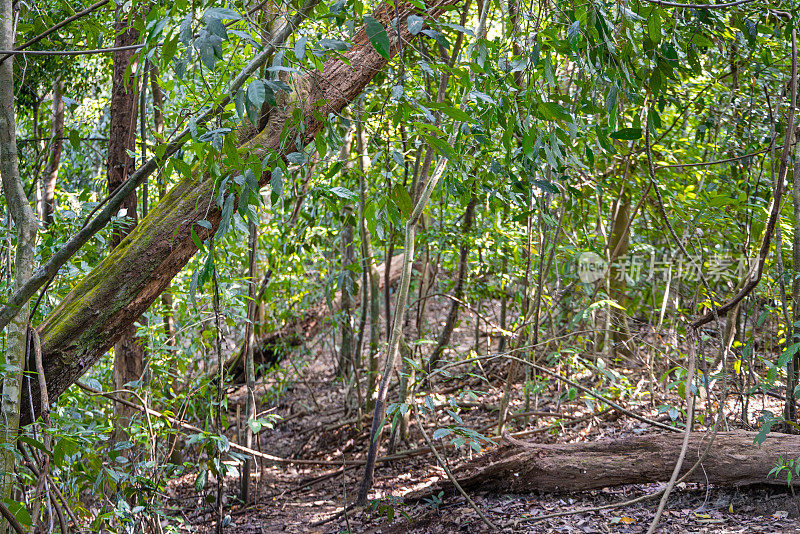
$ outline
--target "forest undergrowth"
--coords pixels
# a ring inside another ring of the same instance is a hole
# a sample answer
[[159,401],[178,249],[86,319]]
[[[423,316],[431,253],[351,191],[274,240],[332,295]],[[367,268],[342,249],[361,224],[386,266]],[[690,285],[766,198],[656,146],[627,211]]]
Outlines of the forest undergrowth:
[[[369,420],[345,408],[347,388],[335,380],[336,358],[323,338],[333,332],[326,329],[304,355],[294,355],[295,362],[285,361],[256,389],[276,419],[275,428],[261,433],[263,452],[301,462],[296,465],[259,464],[250,490],[257,496],[253,505],[245,508],[235,499],[236,477],[226,477],[232,533],[285,532],[478,532],[491,531],[466,501],[455,489],[440,489],[447,478],[414,423],[406,440],[392,439],[384,450],[375,474],[375,496],[366,509],[343,512],[345,502],[351,502],[361,480]],[[470,496],[486,516],[506,531],[533,532],[646,532],[658,501],[653,499],[618,507],[614,505],[663,490],[663,482],[610,487],[587,492],[510,494],[478,492]],[[668,332],[656,333],[652,325],[639,323],[635,338],[639,349],[632,359],[607,360],[604,356],[576,352],[573,365],[561,357],[553,370],[647,419],[679,427],[685,419],[676,381],[670,378],[669,368],[647,369],[651,350],[664,357],[682,349]],[[538,443],[573,443],[651,435],[655,441],[663,431],[628,416],[560,380],[539,376],[527,411],[522,380],[514,385],[507,432],[512,437]],[[800,501],[788,486],[757,486],[738,489],[695,483],[679,483],[670,498],[658,532],[800,532]],[[501,357],[447,378],[438,377],[433,398],[436,416],[423,418],[427,435],[444,434],[434,443],[454,473],[479,455],[468,444],[457,448],[440,429],[457,425],[473,432],[481,452],[498,447],[504,439],[496,435],[498,407],[502,399],[506,364]],[[169,484],[167,505],[181,515],[187,531],[211,532],[217,511],[205,501],[206,492],[196,490],[193,472]],[[769,390],[751,396],[743,417],[743,398],[733,386],[723,405],[727,429],[757,430],[762,427],[764,410],[781,413],[781,394]],[[461,313],[447,361],[476,357],[475,314]],[[498,347],[488,328],[477,330],[484,357]],[[711,403],[700,391],[695,413],[719,410],[718,395],[712,394]],[[711,330],[706,334],[706,359],[711,363],[720,349]],[[437,299],[429,310],[433,321],[447,314],[447,299]],[[231,411],[243,397],[235,388],[228,392]],[[607,366],[604,373],[596,373],[597,366]],[[560,517],[535,518],[570,512]],[[651,375],[663,379],[651,384]],[[228,438],[236,440],[235,428]],[[398,395],[395,386],[389,397]]]

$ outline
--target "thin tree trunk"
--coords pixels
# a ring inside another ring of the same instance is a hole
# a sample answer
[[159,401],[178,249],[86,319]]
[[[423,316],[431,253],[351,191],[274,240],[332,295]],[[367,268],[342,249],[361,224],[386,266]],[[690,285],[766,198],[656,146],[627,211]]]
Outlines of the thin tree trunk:
[[[532,257],[531,256],[533,229],[533,218],[531,214],[527,215],[526,234],[526,249],[527,253],[525,274],[522,280],[523,290],[522,320],[519,324],[526,324],[530,319],[531,310],[530,285]],[[512,360],[508,365],[503,395],[501,399],[498,414],[498,420],[497,435],[502,434],[507,420],[508,408],[511,398],[511,391],[514,383],[516,382],[519,371],[519,364],[516,360]],[[529,191],[529,212],[533,212],[533,196],[532,191]],[[520,341],[518,337],[517,344],[519,345],[524,344],[524,341]]]
[[53,81],[53,96],[51,122],[51,143],[44,181],[44,196],[43,217],[46,228],[52,224],[53,216],[56,207],[55,200],[55,193],[63,146],[64,108],[64,102],[62,96],[63,81],[59,78]]
[[[154,114],[154,129],[158,142],[162,141],[165,129],[163,93],[158,82],[158,70],[156,66],[152,66],[150,70],[150,80]],[[165,335],[167,339],[166,343],[172,347],[176,344],[175,334],[176,334],[173,310],[173,297],[170,289],[168,288],[161,294],[162,313],[162,317]],[[159,199],[163,198],[166,193],[165,177],[160,172],[156,179],[158,186]]]
[[[609,259],[612,266],[616,263],[617,258],[624,256],[628,252],[629,240],[628,224],[630,217],[630,201],[623,185],[623,190],[616,205],[616,209],[614,214],[612,231],[609,242]],[[631,335],[627,320],[627,315],[625,311],[616,307],[609,306],[612,328],[613,352],[628,357],[632,356],[631,343]],[[613,266],[609,271],[610,296],[620,304],[625,301],[626,281],[624,272]],[[627,177],[627,171],[623,178]]]
[[[368,345],[368,359],[367,382],[365,398],[365,409],[372,409],[377,382],[379,359],[378,349],[380,342],[380,276],[376,266],[370,233],[367,228],[364,213],[366,205],[367,184],[365,172],[367,171],[369,159],[366,153],[365,132],[363,126],[363,100],[359,100],[356,109],[356,145],[359,182],[359,234],[361,242],[361,251],[363,262],[362,267],[364,275],[362,279],[362,317],[366,318],[367,296],[369,304],[370,330]],[[358,349],[360,351],[362,342],[364,325],[362,320]]]
[[[129,176],[135,168],[135,161],[127,152],[135,149],[136,130],[138,114],[138,91],[136,77],[137,63],[130,64],[134,54],[134,50],[115,51],[112,78],[112,92],[110,108],[110,137],[107,162],[107,182],[109,194],[117,189]],[[131,322],[121,328],[122,334],[115,344],[113,378],[115,389],[126,389],[125,384],[140,379],[143,369],[143,349],[136,337],[136,324]],[[118,246],[124,237],[130,233],[136,225],[138,220],[136,195],[132,194],[124,202],[126,222],[119,230],[113,234],[110,241],[112,249]],[[121,19],[115,24],[116,35],[114,43],[115,48],[130,46],[138,40],[138,31],[128,26],[129,16],[118,11],[117,16]],[[130,420],[136,412],[121,404],[115,404],[116,417],[114,431],[115,442],[127,439],[125,430],[130,424]],[[125,72],[130,67],[127,83]]]
[[[359,363],[354,360],[355,353],[354,348],[353,313],[353,297],[351,289],[353,285],[353,274],[350,268],[355,261],[353,244],[354,230],[352,222],[353,216],[352,208],[348,203],[343,210],[342,227],[340,238],[340,245],[341,269],[340,273],[341,287],[341,310],[340,314],[341,322],[341,343],[339,353],[338,376],[347,377],[356,372],[355,367]],[[351,169],[350,156],[353,133],[352,126],[349,126],[345,134],[340,153],[340,161],[342,165],[342,181],[347,184]]]
[[[509,300],[508,290],[505,284],[508,272],[508,257],[510,253],[508,245],[504,244],[502,248],[502,254],[500,280],[500,289],[501,295],[499,325],[504,332],[507,328],[508,298]],[[501,354],[505,352],[506,344],[506,335],[502,333],[498,343],[497,351]],[[505,203],[503,211],[503,220],[507,220],[509,213],[508,205]]]
[[[792,190],[793,200],[793,214],[794,232],[793,236],[792,317],[793,327],[789,330],[794,333],[790,343],[798,342],[796,336],[800,330],[796,325],[800,319],[800,147],[796,151]],[[785,417],[787,421],[798,423],[797,404],[795,390],[800,384],[800,355],[797,351],[788,363],[787,374],[785,412]]]
[[[402,332],[412,268],[417,222],[434,189],[445,170],[447,163],[446,159],[442,158],[433,173],[405,226],[405,234],[404,259],[400,285],[396,299],[396,310],[383,373],[381,378],[374,410],[364,477],[358,494],[357,503],[365,503],[373,482],[375,462],[380,441],[382,428],[381,424],[385,415],[385,404],[392,372],[395,368]],[[427,173],[423,172],[423,181]]]
[[[258,228],[251,220],[249,224],[250,240],[249,265],[248,270],[249,274],[247,320],[245,335],[245,376],[247,388],[245,439],[245,445],[249,450],[253,448],[254,435],[251,426],[256,414],[254,348],[255,344],[254,325],[256,310],[256,283],[255,279],[256,269],[257,243]],[[241,490],[242,500],[247,506],[253,502],[249,489],[253,459],[248,456],[245,460],[243,465]]]
[[459,252],[459,260],[453,295],[455,298],[451,300],[451,306],[443,329],[440,335],[436,346],[430,357],[428,365],[428,372],[434,370],[444,350],[449,343],[458,315],[460,305],[464,292],[464,284],[467,274],[468,257],[470,249],[468,235],[472,228],[477,197],[474,190],[472,196],[465,210],[461,232],[463,240]]
[[[16,126],[13,69],[13,57],[0,62],[0,174],[4,196],[15,225],[17,239],[14,270],[14,286],[17,290],[30,278],[34,268],[37,227],[33,211],[29,203],[20,179],[16,135]],[[16,462],[14,453],[19,429],[23,374],[28,336],[29,307],[27,303],[19,309],[7,328],[7,344],[4,356],[5,370],[0,401],[0,492],[0,500],[11,498],[15,483]],[[13,22],[13,0],[0,0],[0,48],[9,50],[14,48],[15,36]]]

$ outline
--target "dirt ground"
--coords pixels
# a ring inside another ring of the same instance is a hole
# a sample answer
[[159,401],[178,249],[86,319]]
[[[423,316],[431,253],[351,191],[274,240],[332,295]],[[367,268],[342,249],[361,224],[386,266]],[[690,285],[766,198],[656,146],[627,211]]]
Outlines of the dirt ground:
[[[334,363],[330,340],[319,340],[306,357],[282,364],[283,371],[264,383],[264,407],[282,418],[273,429],[260,433],[261,452],[284,458],[323,461],[329,465],[260,465],[251,489],[257,496],[254,504],[246,508],[238,501],[239,481],[234,477],[226,479],[225,513],[231,516],[225,531],[234,534],[256,534],[278,532],[361,532],[386,533],[489,532],[489,528],[458,492],[441,492],[436,485],[447,477],[412,423],[409,439],[393,444],[397,459],[378,464],[370,509],[342,512],[344,503],[353,501],[363,473],[362,465],[347,465],[344,471],[338,464],[363,460],[368,440],[369,414],[364,414],[360,424],[356,413],[345,413],[345,387],[333,379]],[[647,500],[623,507],[589,511],[581,511],[655,493],[661,484],[625,486],[575,494],[530,494],[520,495],[472,494],[475,503],[500,531],[555,533],[645,533],[654,515],[659,499]],[[731,533],[800,532],[800,499],[784,487],[722,488],[709,485],[680,484],[670,496],[658,532]],[[511,420],[510,429],[520,439],[552,443],[616,438],[654,431],[644,423],[599,408],[579,395],[573,396],[564,386],[551,381],[534,394],[530,408],[537,414]],[[506,367],[491,364],[459,378],[459,387],[448,381],[436,385],[436,418],[426,419],[427,432],[456,421],[445,409],[451,409],[467,426],[493,442]],[[167,502],[184,532],[213,532],[216,515],[212,503],[216,483],[210,479],[206,491],[195,493],[193,472],[170,484]],[[623,362],[608,367],[621,379],[627,380],[634,391],[618,401],[645,417],[668,423],[676,413],[664,409],[663,405],[681,406],[674,390],[656,391],[657,399],[650,399],[643,384],[646,373],[636,362]],[[463,315],[453,339],[456,350],[447,355],[450,359],[466,356],[470,350],[492,348],[492,340],[480,335],[476,344],[474,315]],[[779,412],[780,401],[764,394],[749,403],[747,420],[752,426],[763,408]],[[455,471],[477,453],[467,447],[439,449]],[[725,401],[729,424],[742,426],[742,402],[733,394]],[[640,338],[643,351],[659,351],[657,357],[670,355],[658,345],[664,340],[645,331]],[[717,410],[716,398],[705,399],[701,390],[696,413]],[[434,301],[432,317],[445,317],[447,302]],[[525,411],[519,383],[511,413]],[[595,387],[590,373],[571,377]],[[572,514],[536,521],[542,515],[568,511]],[[387,440],[384,436],[381,454],[387,454]],[[483,441],[482,449],[494,447],[491,441]],[[642,363],[648,360],[648,353],[638,355]],[[398,395],[392,390],[389,402]]]

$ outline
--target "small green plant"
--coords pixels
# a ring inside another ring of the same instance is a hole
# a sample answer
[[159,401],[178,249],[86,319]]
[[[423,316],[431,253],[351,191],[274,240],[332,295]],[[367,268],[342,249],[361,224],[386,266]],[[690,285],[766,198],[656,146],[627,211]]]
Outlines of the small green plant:
[[439,491],[439,494],[433,494],[429,497],[426,497],[423,501],[425,505],[434,510],[438,510],[443,501],[444,491]]
[[372,501],[370,506],[373,511],[377,511],[380,517],[386,517],[388,522],[392,522],[396,514],[398,513],[410,521],[410,517],[407,512],[398,509],[403,505],[403,500],[399,497],[390,495],[380,499],[376,499]]
[[768,473],[768,477],[773,475],[778,478],[779,473],[786,471],[787,481],[787,485],[791,487],[791,483],[793,476],[800,476],[800,458],[796,459],[788,459],[784,460],[782,456],[779,456],[776,466]]

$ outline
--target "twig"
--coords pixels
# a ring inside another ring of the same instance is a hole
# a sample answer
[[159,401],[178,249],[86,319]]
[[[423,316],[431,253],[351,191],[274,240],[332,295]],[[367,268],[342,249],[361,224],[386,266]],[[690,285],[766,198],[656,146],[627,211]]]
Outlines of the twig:
[[493,357],[500,357],[513,360],[533,368],[582,391],[587,394],[607,404],[616,410],[622,413],[640,421],[672,432],[680,432],[680,429],[647,418],[629,410],[615,403],[609,399],[567,378],[560,374],[520,358],[508,355],[499,355]]
[[[74,21],[84,16],[109,3],[110,0],[100,0],[100,1],[79,12],[67,18],[44,31],[40,34],[20,45],[15,48],[15,52],[25,49]],[[0,59],[0,64],[12,55],[9,54]]]
[[646,0],[647,2],[667,7],[672,7],[694,9],[718,9],[736,6],[748,3],[755,1],[753,0],[736,0],[736,1],[718,4],[687,4],[661,0]]
[[[93,395],[103,396],[111,400],[150,415],[163,419],[186,430],[202,434],[205,433],[202,429],[174,418],[148,407],[143,409],[143,407],[114,395],[114,392],[107,392],[98,390],[80,382],[75,383],[82,389]],[[335,461],[312,460],[296,459],[287,459],[263,453],[238,444],[234,442],[230,442],[231,448],[277,464],[314,465],[340,466],[343,462]],[[348,461],[347,465],[363,465],[364,461]],[[135,393],[127,390],[120,390],[126,393]]]
[[418,428],[437,460],[439,464],[445,472],[449,480],[464,498],[468,504],[479,516],[486,525],[492,530],[498,530],[497,526],[486,516],[461,486],[434,445],[424,428],[421,422],[421,418],[415,405],[411,405],[415,416],[414,418]]
[[[110,53],[119,51],[132,50],[143,48],[145,44],[137,44],[125,46],[98,49],[76,50],[0,50],[0,54],[5,54],[6,57],[15,55],[46,56],[71,56]],[[156,43],[151,46],[161,46],[161,43]]]
[[669,496],[675,484],[684,462],[685,456],[688,449],[690,436],[694,418],[693,410],[694,406],[692,390],[692,384],[694,377],[696,356],[695,351],[694,332],[690,331],[688,338],[689,348],[689,363],[684,394],[687,406],[684,437],[681,450],[677,461],[670,479],[664,491],[656,513],[648,529],[647,534],[653,534],[658,525]]

